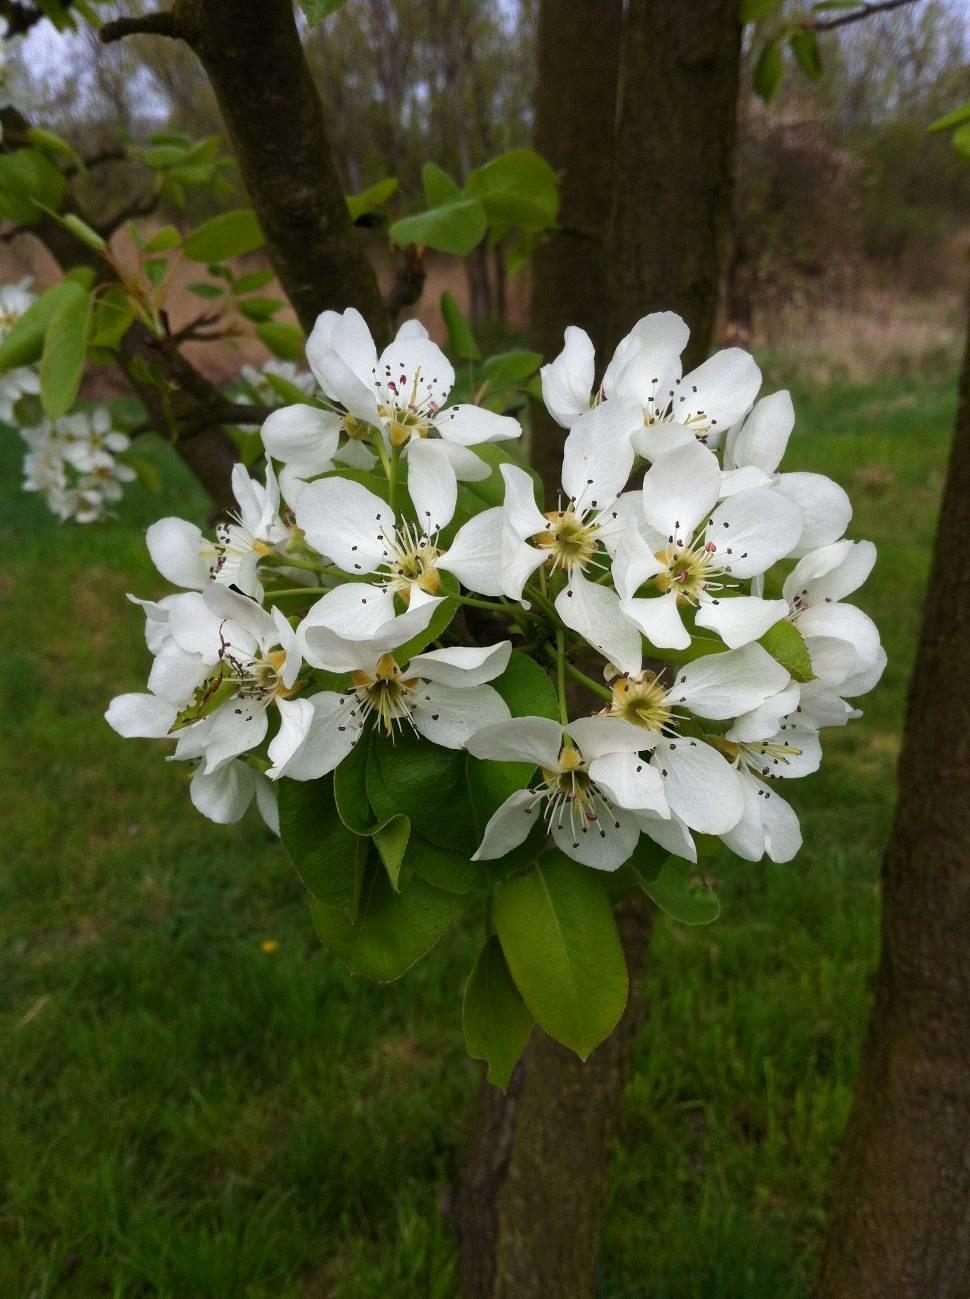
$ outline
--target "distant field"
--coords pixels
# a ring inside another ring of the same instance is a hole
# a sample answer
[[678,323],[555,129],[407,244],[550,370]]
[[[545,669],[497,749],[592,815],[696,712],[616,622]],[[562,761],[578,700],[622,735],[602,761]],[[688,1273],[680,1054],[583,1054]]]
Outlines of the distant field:
[[[100,718],[112,694],[143,687],[147,662],[139,616],[123,596],[161,591],[142,546],[143,527],[162,511],[204,515],[202,498],[162,446],[164,495],[133,497],[118,525],[65,529],[18,491],[20,439],[0,440],[0,627],[5,736],[0,751],[0,795],[7,859],[0,875],[0,1053],[4,1102],[0,1110],[0,1296],[21,1299],[448,1299],[455,1294],[453,1241],[439,1204],[461,1161],[463,1134],[479,1077],[460,1043],[460,984],[473,956],[472,918],[400,984],[378,989],[353,980],[319,945],[283,851],[255,819],[225,830],[201,820],[188,803],[186,774],[148,743],[118,740]],[[721,873],[722,919],[702,931],[660,921],[647,982],[653,1016],[638,1040],[611,1191],[600,1273],[603,1299],[798,1299],[805,1294],[822,1225],[830,1157],[845,1117],[877,940],[877,869],[893,805],[892,773],[954,403],[952,376],[941,370],[858,387],[843,379],[818,386],[788,354],[765,358],[775,376],[807,375],[796,395],[801,423],[788,463],[833,474],[857,501],[853,535],[876,539],[881,560],[860,602],[881,625],[891,664],[862,721],[829,742],[821,775],[786,792],[803,815],[806,849],[790,866],[734,864]]]

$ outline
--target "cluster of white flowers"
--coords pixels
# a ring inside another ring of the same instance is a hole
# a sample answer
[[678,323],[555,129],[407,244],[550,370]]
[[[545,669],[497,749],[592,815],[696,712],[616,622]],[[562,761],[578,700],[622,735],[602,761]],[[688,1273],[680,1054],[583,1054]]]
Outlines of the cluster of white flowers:
[[244,404],[274,405],[281,402],[279,391],[272,386],[269,376],[282,380],[285,384],[300,390],[309,396],[316,389],[316,380],[310,371],[299,367],[294,362],[271,358],[260,367],[249,364],[241,366],[238,379],[239,391],[236,399]]
[[[282,407],[265,423],[266,485],[236,468],[238,515],[211,542],[190,522],[166,518],[148,530],[148,546],[157,568],[182,591],[143,605],[148,645],[155,658],[146,693],[113,699],[106,718],[121,735],[175,738],[175,758],[197,762],[190,789],[197,808],[218,822],[239,819],[254,796],[272,825],[274,782],[314,780],[335,770],[365,734],[393,738],[404,726],[426,742],[534,772],[490,817],[475,857],[495,860],[522,843],[540,819],[561,851],[586,866],[613,871],[629,858],[642,834],[680,858],[696,861],[695,833],[718,836],[743,859],[789,861],[802,843],[797,818],[774,782],[813,773],[821,761],[819,731],[859,715],[847,701],[874,687],[886,661],[872,620],[844,600],[862,584],[876,559],[872,543],[844,539],[852,509],[842,488],[821,475],[779,471],[795,418],[787,392],[756,400],[762,376],[750,355],[731,348],[682,375],[687,326],[671,312],[646,316],[620,344],[597,385],[593,347],[583,330],[567,328],[563,352],[541,372],[545,405],[566,432],[560,503],[544,511],[531,475],[506,454],[480,455],[475,449],[519,437],[517,421],[477,405],[447,405],[455,371],[420,325],[409,321],[380,356],[361,316],[354,310],[322,314],[307,344],[308,361],[324,395],[319,402]],[[514,716],[497,688],[514,647],[539,657],[557,684],[561,716]],[[508,628],[507,636],[481,646],[469,632],[472,611]],[[500,488],[493,503],[460,487],[490,478]],[[589,696],[567,715],[567,677]]]
[[[17,404],[24,397],[37,397],[40,390],[39,374],[36,367],[20,367],[0,373],[0,422],[9,425],[15,425]],[[14,284],[0,285],[0,343],[5,339],[15,324],[36,300],[31,288],[31,278],[27,277]]]
[[25,491],[42,493],[50,511],[62,520],[89,524],[109,517],[111,506],[121,500],[124,484],[136,479],[134,468],[116,457],[129,447],[129,437],[114,426],[113,415],[107,406],[99,406],[90,411],[75,412],[56,421],[45,420],[32,427],[21,427],[20,434],[28,448],[23,465]]

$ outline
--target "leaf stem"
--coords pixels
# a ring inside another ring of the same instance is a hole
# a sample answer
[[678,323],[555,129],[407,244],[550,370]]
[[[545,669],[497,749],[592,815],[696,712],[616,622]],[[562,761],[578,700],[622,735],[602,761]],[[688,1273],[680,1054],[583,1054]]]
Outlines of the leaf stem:
[[556,631],[556,644],[557,688],[560,717],[560,721],[564,727],[568,725],[568,714],[565,684],[566,669],[565,646],[564,630],[560,626]]

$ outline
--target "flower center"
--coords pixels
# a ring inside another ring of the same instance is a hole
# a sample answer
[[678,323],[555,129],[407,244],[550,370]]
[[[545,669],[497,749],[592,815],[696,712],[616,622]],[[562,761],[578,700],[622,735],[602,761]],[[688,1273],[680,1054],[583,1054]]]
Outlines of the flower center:
[[407,523],[399,529],[389,541],[390,555],[388,562],[389,578],[387,584],[395,593],[400,594],[406,603],[410,601],[412,590],[415,586],[430,595],[436,595],[441,589],[441,579],[436,567],[436,562],[441,553],[433,539],[418,531],[417,526]]
[[395,725],[405,722],[414,726],[411,717],[412,699],[417,678],[404,679],[400,667],[391,654],[385,654],[379,659],[374,674],[363,671],[355,671],[352,675],[352,681],[362,710],[361,723],[373,715],[377,726],[388,735],[393,735]]
[[552,558],[552,571],[560,568],[569,573],[577,567],[582,571],[591,563],[597,553],[599,526],[597,522],[587,522],[571,508],[565,511],[548,512],[545,517],[549,520],[549,529],[534,536],[538,546],[548,551]]
[[656,587],[665,594],[672,590],[676,591],[679,603],[695,604],[698,598],[705,590],[711,578],[722,571],[715,558],[717,546],[701,536],[688,547],[679,541],[656,553],[656,558],[665,566],[665,570],[654,579]]
[[653,673],[644,673],[638,676],[621,676],[615,679],[612,685],[612,701],[608,710],[608,714],[656,732],[662,732],[672,716],[667,699],[667,692]]

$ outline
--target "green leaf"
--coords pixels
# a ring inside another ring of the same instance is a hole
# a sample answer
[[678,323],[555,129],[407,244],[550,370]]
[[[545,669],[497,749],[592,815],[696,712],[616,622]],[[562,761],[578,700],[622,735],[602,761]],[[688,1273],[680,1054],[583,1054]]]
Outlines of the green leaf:
[[767,42],[761,51],[754,72],[754,87],[760,98],[766,102],[773,98],[780,86],[784,73],[783,47],[779,37]]
[[955,130],[951,138],[951,143],[954,149],[964,158],[970,158],[970,121]]
[[292,361],[300,361],[304,358],[305,340],[302,331],[295,325],[285,322],[269,320],[256,325],[256,334],[268,349],[279,358]]
[[450,893],[463,894],[486,887],[488,864],[472,861],[466,853],[455,852],[441,848],[419,835],[411,833],[404,859],[404,867],[418,875],[429,883]]
[[614,1030],[626,1005],[628,982],[625,962],[608,897],[593,871],[556,852],[542,859],[528,874],[505,879],[496,890],[494,908],[495,925],[510,972],[531,1014],[545,1031],[583,1059]]
[[344,910],[323,904],[315,899],[311,902],[311,914],[319,936],[326,946],[356,974],[381,982],[389,982],[401,976],[434,946],[452,919],[457,901],[456,896],[435,888],[416,877],[402,893],[394,892],[382,863],[370,859],[366,868],[356,920],[352,923]]
[[238,307],[241,314],[248,319],[255,322],[260,322],[269,320],[287,304],[283,300],[265,297],[251,297],[239,302]]
[[44,208],[57,213],[62,203],[66,188],[66,180],[54,163],[43,153],[34,149],[21,149],[0,155],[0,215],[18,225],[33,224],[42,217]]
[[265,240],[255,212],[250,209],[238,209],[217,216],[204,223],[186,237],[184,244],[185,255],[193,261],[204,263],[220,262],[254,251],[263,246]]
[[110,352],[116,351],[121,341],[134,319],[129,299],[123,291],[117,288],[113,288],[102,294],[96,303],[92,317],[89,346],[89,355],[92,348],[106,349]]
[[454,618],[459,606],[456,599],[450,597],[450,589],[457,584],[450,574],[441,573],[442,583],[441,595],[446,597],[436,608],[425,630],[417,635],[394,651],[395,657],[403,665],[412,657],[420,653],[430,644],[441,637]]
[[470,324],[462,313],[454,296],[448,289],[441,294],[440,309],[448,332],[449,348],[457,359],[465,361],[480,361],[481,353]]
[[801,69],[810,80],[817,81],[822,77],[823,71],[819,46],[816,32],[809,30],[800,30],[793,33],[789,40],[789,45]]
[[156,287],[162,283],[169,269],[169,264],[166,258],[151,258],[143,261],[142,268],[149,282]]
[[314,405],[312,396],[288,380],[271,372],[264,372],[263,377],[266,382],[281,399],[286,404]]
[[309,24],[314,25],[338,10],[345,2],[345,0],[300,0],[300,3]]
[[462,192],[459,186],[444,169],[433,162],[427,162],[422,168],[422,183],[425,199],[429,207],[438,207],[446,204],[460,197]]
[[542,356],[534,352],[522,350],[497,354],[487,358],[482,367],[484,374],[495,387],[519,384],[533,376],[542,363]]
[[741,0],[739,15],[739,21],[742,25],[760,20],[779,8],[782,0]]
[[51,320],[45,337],[40,369],[41,402],[46,415],[52,420],[58,419],[70,410],[76,398],[83,373],[92,305],[91,295],[82,289],[80,294],[65,302]]
[[208,300],[214,300],[223,297],[226,291],[223,286],[214,284],[210,282],[193,282],[188,285],[188,290],[196,296]]
[[399,186],[398,178],[390,177],[378,182],[358,194],[346,197],[346,203],[352,221],[356,221],[362,216],[381,208],[397,190]]
[[374,842],[388,875],[388,879],[396,892],[400,890],[400,875],[411,833],[410,821],[406,816],[397,815],[376,830],[373,835]]
[[272,283],[275,277],[273,269],[264,269],[244,274],[233,281],[233,291],[238,295],[242,295],[259,290]]
[[[371,760],[375,768],[374,776],[368,778],[367,788],[371,803],[379,818],[388,818],[399,813],[407,816],[418,833],[437,846],[470,856],[477,845],[471,807],[465,781],[465,755],[463,751],[446,749],[409,734],[399,734],[392,740],[384,736],[375,736],[371,751]],[[447,816],[442,815],[442,808],[447,808]]]
[[420,213],[399,219],[390,226],[388,234],[392,242],[401,248],[416,245],[461,256],[467,255],[484,237],[487,226],[485,211],[479,199],[462,197]]
[[537,505],[541,511],[543,507],[541,483],[537,475],[514,454],[501,445],[483,443],[475,446],[474,452],[479,458],[492,467],[492,472],[487,479],[461,484],[459,490],[459,496],[463,491],[479,498],[487,508],[503,504],[505,496],[505,484],[500,471],[501,464],[513,464],[529,473],[535,485]]
[[367,795],[366,775],[372,739],[372,731],[368,729],[338,766],[333,775],[333,791],[336,810],[345,827],[358,835],[371,835],[378,824],[371,810]]
[[799,630],[793,623],[783,619],[771,627],[760,639],[761,646],[784,667],[788,670],[794,680],[804,683],[815,679],[808,648]]
[[470,1057],[487,1061],[489,1082],[505,1091],[514,1067],[526,1045],[534,1023],[510,974],[498,938],[493,934],[486,942],[466,983],[463,1004],[463,1027],[467,1051]]
[[182,235],[174,225],[169,225],[163,227],[145,243],[144,251],[150,253],[168,251],[180,247],[182,240]]
[[970,121],[970,103],[953,110],[931,123],[927,129],[930,133],[937,133],[946,131],[959,126]]
[[522,148],[504,153],[472,172],[466,183],[465,193],[480,197],[490,219],[504,221],[533,229],[543,229],[555,223],[559,201],[557,176],[551,166],[532,149]]
[[87,246],[97,251],[104,251],[107,247],[107,242],[90,225],[74,214],[67,214],[61,218],[62,224]]
[[9,369],[36,363],[41,356],[45,337],[52,319],[69,302],[87,298],[86,288],[72,279],[64,279],[47,289],[14,324],[7,336],[0,345],[0,369]]
[[77,166],[79,170],[84,170],[83,162],[69,141],[62,136],[48,129],[31,126],[27,131],[27,137],[30,143],[38,149],[54,157],[64,157]]
[[144,457],[134,455],[129,451],[124,451],[117,458],[129,465],[135,472],[140,485],[155,496],[160,493],[162,484],[161,477],[157,465],[152,461]]
[[284,780],[279,782],[279,803],[281,838],[291,861],[311,895],[321,904],[341,914],[350,922],[356,917],[369,841],[348,831],[338,817],[334,801],[332,775],[310,782]]
[[164,170],[183,162],[186,156],[186,148],[181,144],[163,144],[145,150],[141,155],[141,160],[145,165],[154,170]]
[[720,902],[715,892],[702,883],[692,883],[687,862],[671,857],[660,868],[655,878],[649,879],[642,877],[634,866],[634,872],[642,888],[658,907],[679,922],[690,925],[702,925],[710,923],[716,919],[720,911]]

